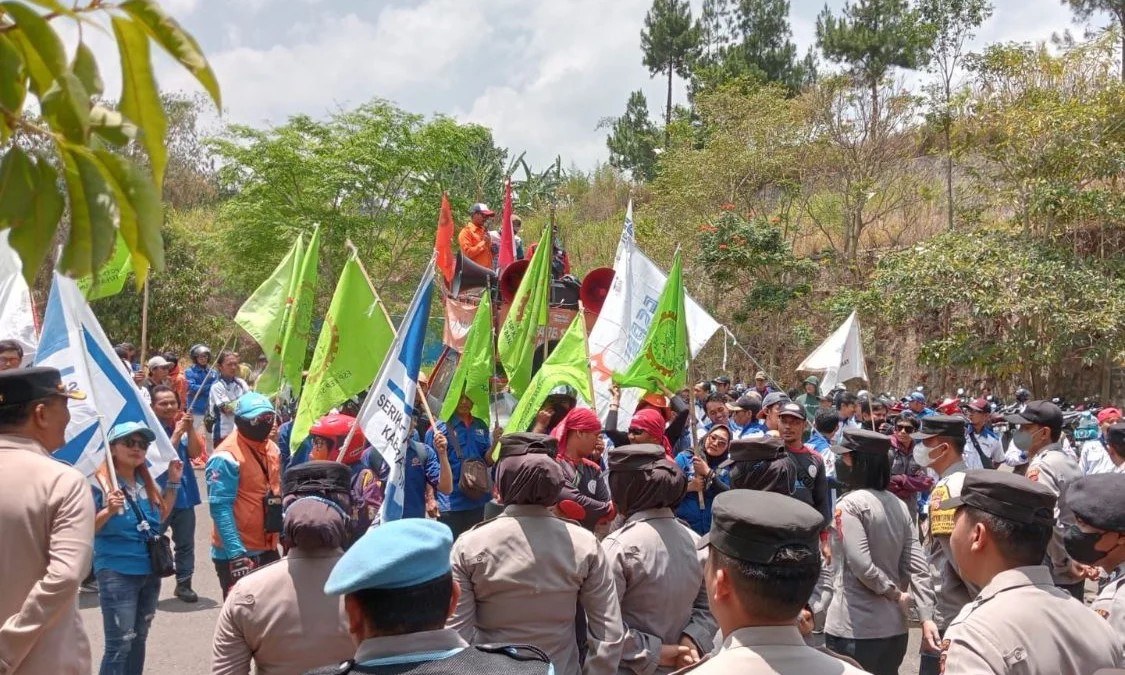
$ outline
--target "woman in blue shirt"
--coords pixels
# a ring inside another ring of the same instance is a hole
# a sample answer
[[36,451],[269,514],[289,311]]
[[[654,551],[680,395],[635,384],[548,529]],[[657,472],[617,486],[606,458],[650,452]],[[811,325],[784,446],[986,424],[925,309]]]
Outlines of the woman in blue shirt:
[[112,490],[108,468],[103,464],[96,473],[98,487],[94,488],[95,509],[94,569],[99,583],[99,595],[105,634],[105,652],[98,675],[141,675],[144,668],[145,644],[159,595],[161,578],[153,573],[147,546],[148,538],[156,533],[175,505],[183,474],[183,463],[177,460],[168,469],[166,486],[162,496],[146,464],[147,447],[155,440],[155,432],[138,422],[124,422],[113,427],[108,436],[109,450],[118,485]]
[[[691,450],[681,451],[676,457],[676,462],[689,478],[688,490],[676,511],[676,515],[690,526],[693,530],[702,535],[709,531],[711,524],[711,505],[716,495],[729,489],[730,480],[728,468],[722,466],[728,457],[728,451],[731,439],[731,431],[729,426],[720,424],[713,427],[704,437],[701,443],[703,457],[696,456]],[[699,493],[703,493],[703,504],[700,505]]]

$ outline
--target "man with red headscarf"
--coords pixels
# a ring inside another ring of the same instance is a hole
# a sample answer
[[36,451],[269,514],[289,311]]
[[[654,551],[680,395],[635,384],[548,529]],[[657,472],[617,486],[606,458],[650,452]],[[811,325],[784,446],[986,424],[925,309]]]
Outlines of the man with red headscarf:
[[612,520],[616,514],[607,486],[602,475],[602,467],[588,458],[604,443],[602,436],[602,425],[594,412],[585,408],[573,408],[551,432],[551,436],[558,440],[558,460],[562,465],[566,481],[560,493],[558,509],[566,517],[577,521],[591,531],[598,523]]

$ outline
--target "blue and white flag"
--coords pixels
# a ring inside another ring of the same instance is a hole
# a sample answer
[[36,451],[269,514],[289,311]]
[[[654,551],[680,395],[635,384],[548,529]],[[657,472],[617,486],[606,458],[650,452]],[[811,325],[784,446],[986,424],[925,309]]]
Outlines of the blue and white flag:
[[359,413],[358,421],[368,442],[381,454],[388,464],[389,471],[385,486],[385,496],[379,515],[379,523],[403,518],[406,444],[411,427],[423,349],[429,316],[435,268],[432,258],[424,272],[412,301],[399,327],[395,338]]
[[66,444],[54,454],[55,458],[73,465],[87,476],[92,476],[105,459],[105,443],[98,417],[103,417],[105,431],[122,422],[141,422],[154,431],[157,440],[149,447],[147,457],[151,473],[155,477],[165,472],[169,463],[178,457],[153,411],[141,398],[141,394],[132,380],[132,374],[117,355],[74,280],[56,272],[47,305],[35,365],[59,369],[66,386],[72,385],[88,394],[85,400],[68,400],[71,419],[66,431]]

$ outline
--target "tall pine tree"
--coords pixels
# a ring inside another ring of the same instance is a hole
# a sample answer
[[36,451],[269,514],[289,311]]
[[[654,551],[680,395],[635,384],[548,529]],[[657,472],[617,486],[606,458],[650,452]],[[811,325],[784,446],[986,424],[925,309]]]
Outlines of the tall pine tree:
[[669,144],[672,101],[673,74],[678,74],[682,79],[689,75],[689,64],[693,59],[699,46],[701,28],[693,22],[688,0],[654,0],[652,7],[646,16],[641,35],[641,44],[643,52],[643,63],[653,76],[660,73],[667,73],[667,96],[665,122],[665,147]]
[[1121,79],[1125,82],[1125,0],[1062,0],[1063,4],[1068,5],[1080,20],[1089,20],[1095,13],[1102,12],[1110,14],[1117,22],[1119,30],[1122,34],[1121,61]]
[[631,93],[623,116],[606,120],[599,126],[609,126],[610,133],[606,141],[610,153],[609,164],[616,168],[629,171],[635,180],[651,180],[655,175],[656,149],[658,141],[658,130],[650,119],[647,100],[642,91],[638,90]]
[[704,47],[693,72],[695,89],[719,85],[740,77],[745,77],[761,82],[773,82],[783,84],[794,94],[815,77],[815,59],[810,55],[801,60],[797,56],[797,49],[791,38],[792,34],[789,18],[790,6],[789,0],[705,0],[701,22]]

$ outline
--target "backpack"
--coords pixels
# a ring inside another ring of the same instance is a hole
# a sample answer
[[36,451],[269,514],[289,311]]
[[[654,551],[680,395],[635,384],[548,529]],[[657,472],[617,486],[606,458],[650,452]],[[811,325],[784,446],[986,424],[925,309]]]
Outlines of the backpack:
[[363,468],[352,479],[350,492],[352,501],[352,526],[356,536],[360,536],[370,528],[377,518],[385,496],[385,481],[381,471],[377,473],[369,468]]

